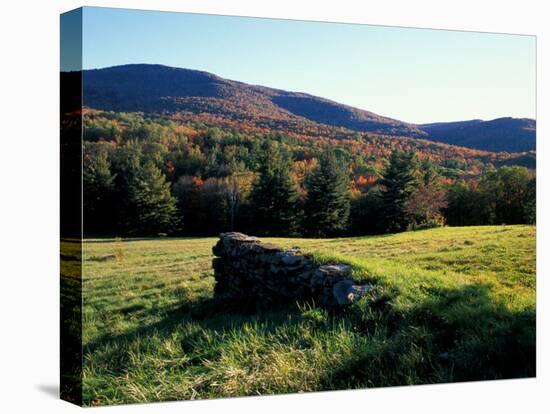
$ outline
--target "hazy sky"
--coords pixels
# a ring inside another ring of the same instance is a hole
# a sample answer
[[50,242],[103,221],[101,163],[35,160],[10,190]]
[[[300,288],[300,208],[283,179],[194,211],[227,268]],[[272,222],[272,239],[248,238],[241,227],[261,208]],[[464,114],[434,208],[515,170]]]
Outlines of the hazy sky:
[[83,15],[83,64],[85,69],[105,67],[130,63],[154,63],[207,71],[229,79],[294,91],[305,92],[402,120],[417,123],[473,119],[491,119],[503,116],[535,118],[536,68],[536,42],[534,36],[526,36],[311,22],[98,8],[85,8]]

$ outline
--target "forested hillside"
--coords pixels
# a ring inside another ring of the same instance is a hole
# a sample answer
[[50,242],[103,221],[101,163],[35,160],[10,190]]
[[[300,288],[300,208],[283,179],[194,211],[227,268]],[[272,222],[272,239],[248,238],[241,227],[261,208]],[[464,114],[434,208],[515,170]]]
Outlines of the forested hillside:
[[407,229],[435,227],[445,224],[458,225],[531,223],[535,221],[535,170],[513,164],[515,159],[511,154],[475,152],[438,144],[424,145],[425,141],[368,139],[358,136],[345,139],[320,139],[276,133],[248,133],[228,128],[211,127],[203,123],[175,121],[170,117],[151,117],[135,113],[122,113],[85,110],[84,117],[84,198],[86,235],[156,235],[160,233],[187,235],[214,235],[227,230],[238,230],[256,234],[317,237],[402,231]]
[[166,112],[199,115],[207,114],[216,115],[228,121],[247,121],[260,127],[275,127],[296,132],[319,128],[318,123],[325,125],[335,135],[340,127],[363,132],[369,131],[383,134],[416,137],[426,136],[427,134],[411,124],[380,116],[368,111],[361,110],[307,94],[290,92],[228,80],[207,72],[156,65],[146,65],[134,64],[94,70],[83,71],[85,105],[94,108],[119,111],[138,111],[160,113]]
[[[289,92],[227,80],[205,72],[154,65],[127,65],[83,72],[84,198],[86,235],[216,235],[222,231],[237,230],[261,235],[322,237],[391,232],[448,225],[464,225],[533,223],[535,219],[535,152],[491,152],[432,141],[429,135],[482,127],[487,122],[469,121],[464,123],[423,125],[424,132],[416,126],[306,94]],[[77,81],[78,73],[62,73],[63,82]],[[497,123],[502,131],[513,120]],[[75,113],[74,123],[78,124],[80,114]],[[526,130],[535,126],[527,122]]]
[[484,122],[479,120],[458,122],[417,125],[378,115],[374,113],[304,93],[292,92],[228,80],[207,72],[156,65],[135,64],[83,71],[84,103],[87,107],[104,110],[140,112],[168,116],[178,120],[201,122],[211,125],[236,129],[247,132],[278,132],[300,136],[337,139],[346,139],[359,133],[367,138],[387,140],[391,137],[404,140],[419,138],[486,151],[526,152],[535,149],[535,120],[504,118]]

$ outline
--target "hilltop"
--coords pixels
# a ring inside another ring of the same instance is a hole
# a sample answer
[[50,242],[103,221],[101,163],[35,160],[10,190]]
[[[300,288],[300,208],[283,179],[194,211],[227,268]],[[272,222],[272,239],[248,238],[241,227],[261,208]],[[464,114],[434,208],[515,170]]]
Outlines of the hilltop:
[[417,126],[429,135],[427,139],[445,143],[483,150],[496,152],[500,151],[519,152],[534,150],[536,146],[536,121],[532,119],[504,117],[488,121],[474,120],[455,122],[425,124]]
[[396,139],[404,141],[403,145],[424,148],[433,143],[448,145],[435,147],[434,152],[465,152],[458,147],[480,152],[477,154],[503,152],[515,153],[535,151],[536,121],[529,119],[501,118],[489,121],[473,120],[415,125],[305,93],[293,92],[240,82],[223,78],[208,72],[150,64],[131,64],[83,71],[83,81],[84,105],[89,108],[119,112],[141,112],[145,114],[168,117],[176,121],[189,121],[231,129],[246,133],[262,133],[277,132],[293,136],[335,139],[355,139],[360,136],[369,141],[390,142]]
[[259,126],[270,126],[294,129],[297,124],[302,124],[306,127],[318,123],[335,127],[341,127],[356,131],[398,136],[427,137],[427,134],[414,125],[375,114],[371,112],[355,108],[322,98],[303,93],[291,92],[229,80],[207,72],[156,65],[134,64],[84,71],[84,101],[87,106],[107,110],[121,111],[166,112],[187,112],[195,114],[207,113],[235,120],[255,121]]

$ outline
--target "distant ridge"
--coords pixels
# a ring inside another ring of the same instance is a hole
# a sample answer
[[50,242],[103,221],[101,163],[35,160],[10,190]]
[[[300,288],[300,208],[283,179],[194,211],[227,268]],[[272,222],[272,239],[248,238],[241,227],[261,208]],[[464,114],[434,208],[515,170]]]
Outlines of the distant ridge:
[[83,71],[84,106],[97,109],[119,111],[136,111],[148,113],[185,113],[229,119],[234,122],[251,122],[263,128],[287,131],[302,130],[321,125],[365,133],[369,132],[384,135],[425,139],[487,151],[527,151],[535,148],[535,121],[528,119],[503,118],[491,121],[474,120],[458,122],[417,125],[378,115],[374,113],[304,93],[292,92],[225,79],[209,72],[150,64],[131,64]]
[[437,123],[418,125],[418,127],[429,134],[428,139],[435,141],[482,150],[497,152],[501,151],[514,152],[523,152],[536,149],[536,121],[532,119],[504,117],[488,121],[476,120],[442,123]]

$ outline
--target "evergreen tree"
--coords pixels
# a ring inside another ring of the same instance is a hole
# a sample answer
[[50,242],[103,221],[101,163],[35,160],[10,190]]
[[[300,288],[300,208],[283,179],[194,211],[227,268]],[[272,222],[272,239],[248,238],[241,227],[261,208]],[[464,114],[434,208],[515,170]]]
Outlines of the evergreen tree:
[[136,222],[135,218],[137,214],[135,207],[131,200],[131,192],[136,175],[139,171],[141,166],[142,150],[141,145],[136,141],[129,141],[119,147],[111,154],[111,168],[115,175],[114,184],[114,195],[113,199],[117,202],[113,206],[112,210],[113,220],[115,221],[114,234],[124,234],[135,231]]
[[376,234],[385,232],[384,223],[384,213],[382,205],[381,189],[377,185],[369,190],[366,194],[352,200],[350,224],[351,234],[355,235]]
[[337,158],[332,150],[326,150],[319,158],[319,164],[307,181],[306,218],[306,231],[316,237],[324,237],[342,234],[348,229],[350,213],[350,181],[345,167]]
[[114,188],[114,176],[111,172],[111,165],[106,144],[86,143],[83,149],[83,189],[84,231],[86,235],[101,234],[107,234],[113,231],[114,218],[109,214],[112,207],[113,194]]
[[389,159],[389,163],[380,182],[382,189],[381,195],[384,214],[383,218],[385,231],[388,232],[393,232],[406,230],[410,222],[410,218],[405,210],[406,204],[417,185],[417,180],[415,176],[415,169],[416,171],[414,152],[407,152],[393,151]]
[[136,215],[132,218],[134,222],[132,227],[134,232],[149,235],[154,235],[160,232],[170,232],[174,230],[178,222],[176,200],[171,193],[170,186],[160,169],[154,165],[153,161],[149,161],[139,168],[135,175],[130,190],[130,200],[134,207]]
[[251,201],[254,218],[253,228],[259,233],[267,235],[291,235],[296,234],[301,215],[298,206],[299,194],[291,175],[292,161],[289,155],[275,142],[265,141],[262,147],[262,158],[259,169],[259,175],[252,189]]

